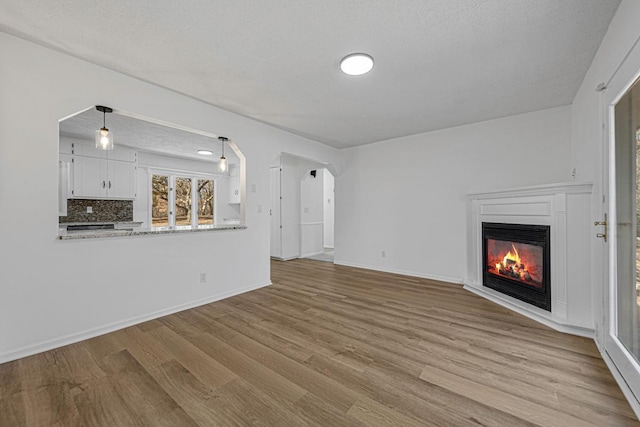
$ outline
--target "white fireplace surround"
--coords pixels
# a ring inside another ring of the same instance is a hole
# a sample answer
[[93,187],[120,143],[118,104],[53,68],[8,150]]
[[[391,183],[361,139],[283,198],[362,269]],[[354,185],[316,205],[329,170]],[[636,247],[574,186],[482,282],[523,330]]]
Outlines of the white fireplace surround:
[[[560,331],[593,338],[592,299],[589,262],[590,256],[590,209],[592,183],[559,183],[479,193],[468,194],[467,271],[465,289]],[[482,222],[547,225],[551,227],[550,263],[551,285],[551,312],[547,311],[483,286]]]

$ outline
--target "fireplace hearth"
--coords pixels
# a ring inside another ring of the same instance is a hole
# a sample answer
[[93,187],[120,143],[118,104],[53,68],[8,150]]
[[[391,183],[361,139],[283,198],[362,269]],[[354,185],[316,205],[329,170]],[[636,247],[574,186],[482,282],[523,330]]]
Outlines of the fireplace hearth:
[[487,287],[551,312],[550,271],[550,227],[545,225],[495,223],[483,222],[482,227],[483,251],[483,286]]

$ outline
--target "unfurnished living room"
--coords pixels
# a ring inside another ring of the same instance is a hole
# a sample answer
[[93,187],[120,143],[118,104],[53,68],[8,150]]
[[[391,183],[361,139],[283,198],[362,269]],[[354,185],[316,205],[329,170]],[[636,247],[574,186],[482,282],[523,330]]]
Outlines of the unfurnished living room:
[[0,4],[0,426],[639,426],[640,410],[640,3],[636,0],[390,0],[161,1],[4,0]]

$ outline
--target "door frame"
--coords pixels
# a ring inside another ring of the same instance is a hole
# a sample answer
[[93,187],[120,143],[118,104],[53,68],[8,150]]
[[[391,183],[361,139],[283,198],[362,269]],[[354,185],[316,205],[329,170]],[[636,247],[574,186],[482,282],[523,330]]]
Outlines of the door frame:
[[640,407],[640,363],[634,358],[617,337],[617,274],[616,270],[617,250],[616,198],[615,139],[615,106],[640,77],[640,46],[635,46],[612,77],[606,86],[601,99],[603,126],[602,149],[602,169],[601,173],[603,193],[601,215],[608,214],[608,242],[601,242],[605,249],[596,248],[596,253],[602,252],[602,277],[604,281],[603,292],[603,332],[601,340],[603,355],[606,361],[611,363],[610,368],[637,415]]

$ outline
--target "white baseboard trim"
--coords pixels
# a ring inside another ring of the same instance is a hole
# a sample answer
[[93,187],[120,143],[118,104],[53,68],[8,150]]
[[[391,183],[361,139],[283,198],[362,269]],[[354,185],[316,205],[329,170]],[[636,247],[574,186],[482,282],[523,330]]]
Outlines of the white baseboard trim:
[[531,310],[514,304],[509,300],[511,297],[502,294],[494,295],[493,291],[488,291],[465,283],[463,288],[477,295],[518,313],[560,332],[571,334],[588,338],[594,339],[595,335],[594,329],[562,322],[545,316],[538,313],[532,309]]
[[300,258],[306,258],[312,256],[321,255],[325,253],[322,251],[318,251],[320,252],[316,252],[305,254],[300,255],[299,259]]
[[251,286],[186,303],[120,321],[115,322],[99,327],[72,334],[31,345],[15,350],[0,354],[0,364],[8,362],[68,345],[112,332],[147,321],[217,301],[258,289],[273,284],[269,282],[270,283]]
[[456,284],[463,284],[462,279],[444,276],[434,275],[398,269],[378,266],[374,266],[363,264],[335,260],[334,264],[377,271],[403,275],[427,279]]
[[613,361],[606,352],[598,346],[602,357],[609,370],[612,374],[616,382],[620,388],[631,407],[636,416],[640,421],[640,402],[636,398],[632,391],[629,387],[627,383],[622,376]]

